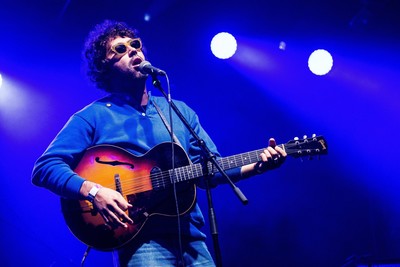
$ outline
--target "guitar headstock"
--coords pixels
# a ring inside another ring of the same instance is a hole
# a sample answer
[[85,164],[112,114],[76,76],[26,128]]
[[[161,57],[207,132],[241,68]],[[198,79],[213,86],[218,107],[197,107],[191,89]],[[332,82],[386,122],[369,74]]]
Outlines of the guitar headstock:
[[295,138],[286,143],[282,145],[285,149],[288,155],[297,158],[306,156],[310,156],[327,154],[328,150],[327,143],[323,136],[317,136],[314,134],[309,138],[306,136],[304,136],[303,139]]

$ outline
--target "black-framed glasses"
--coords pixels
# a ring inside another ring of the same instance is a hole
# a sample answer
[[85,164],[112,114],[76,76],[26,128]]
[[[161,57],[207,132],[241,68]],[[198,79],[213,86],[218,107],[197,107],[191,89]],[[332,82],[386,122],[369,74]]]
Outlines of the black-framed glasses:
[[140,51],[142,48],[142,43],[140,38],[133,38],[135,39],[131,39],[124,43],[118,43],[112,46],[111,49],[111,50],[117,54],[123,54],[127,52],[128,51],[128,47],[130,47]]

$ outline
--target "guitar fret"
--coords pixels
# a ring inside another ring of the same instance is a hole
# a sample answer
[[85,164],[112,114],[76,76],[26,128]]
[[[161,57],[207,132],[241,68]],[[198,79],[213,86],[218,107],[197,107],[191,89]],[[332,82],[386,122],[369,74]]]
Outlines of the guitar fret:
[[225,160],[227,164],[227,169],[232,169],[230,168],[234,167],[232,160],[233,157],[230,157]]
[[250,158],[251,160],[251,156],[250,152],[246,152],[248,153],[244,153],[244,156],[242,156],[242,161],[243,165],[246,165],[251,163]]
[[188,180],[187,179],[187,173],[188,175],[187,171],[187,167],[182,167],[184,168],[181,168],[182,175],[181,176],[181,180],[180,181]]
[[203,176],[203,174],[201,164],[191,164],[191,165],[175,168],[175,176],[173,170],[174,169],[172,169],[168,171],[170,178],[170,183],[173,183],[173,181],[178,182],[187,181],[192,179],[195,178]]
[[239,156],[241,161],[241,165],[246,165],[245,162],[246,157],[245,157],[242,155]]
[[162,184],[162,187],[165,188],[167,187],[166,180],[163,175],[162,175],[160,179],[158,180],[161,180]]
[[196,164],[196,177],[200,177],[204,175],[203,173],[202,166],[200,164]]
[[176,182],[180,182],[178,181],[182,180],[182,176],[184,176],[184,172],[182,170],[183,167],[179,167],[181,168],[177,168],[175,169],[177,174],[176,178]]
[[180,167],[182,168],[178,168],[178,171],[180,175],[178,177],[178,182],[183,181],[185,176],[185,170],[184,172],[185,167]]
[[[264,150],[257,150],[255,151],[247,152],[233,156],[225,158],[217,159],[219,160],[217,162],[221,165],[222,169],[226,170],[242,166],[259,161],[261,160],[260,153],[264,152],[262,151]],[[212,169],[214,173],[217,172],[217,168],[213,165]]]
[[187,166],[183,168],[182,167],[182,171],[183,173],[181,181],[187,180],[189,176],[188,168]]
[[169,176],[169,184],[173,184],[173,180],[175,179],[175,173],[176,173],[174,169],[170,169],[172,170],[168,170]]
[[192,173],[190,166],[191,167],[190,165],[186,167],[186,172],[187,176],[186,180],[189,180]]

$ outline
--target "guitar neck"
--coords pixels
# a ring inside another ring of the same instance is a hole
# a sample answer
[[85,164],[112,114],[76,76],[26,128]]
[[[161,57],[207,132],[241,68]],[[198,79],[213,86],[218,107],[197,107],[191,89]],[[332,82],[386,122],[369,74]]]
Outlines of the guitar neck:
[[[309,138],[305,137],[303,140],[295,139],[283,144],[277,145],[282,149],[286,151],[287,155],[295,158],[307,156],[310,157],[317,155],[327,154],[327,144],[323,136],[314,136]],[[218,159],[216,160],[223,170],[227,170],[243,166],[248,164],[255,163],[261,160],[260,154],[264,151],[264,148]],[[199,163],[177,168],[174,170],[169,170],[169,176],[174,178],[169,180],[172,184],[172,181],[178,182],[185,181],[203,176],[204,176],[203,165]],[[213,173],[218,172],[217,168],[211,165],[209,161],[207,167]]]
[[[217,159],[218,164],[220,165],[223,170],[227,170],[243,166],[248,164],[255,163],[261,160],[260,154],[265,150],[263,149],[259,149],[257,150],[251,151],[231,156]],[[170,177],[174,177],[175,182],[181,182],[186,181],[204,176],[204,169],[202,164],[198,163],[197,164],[193,164],[186,166],[180,167],[175,169],[175,174],[173,170],[169,170]],[[213,173],[217,173],[218,171],[216,167],[209,161],[207,166],[209,170]],[[281,145],[279,146],[282,148],[285,146]]]
[[[244,166],[250,164],[255,163],[261,160],[260,154],[265,150],[263,149],[259,149],[257,150],[251,151],[231,156],[218,159],[217,161],[223,170],[227,170],[235,168]],[[214,166],[212,166],[212,172],[217,172],[217,168]],[[209,164],[209,168],[211,169],[210,166]]]

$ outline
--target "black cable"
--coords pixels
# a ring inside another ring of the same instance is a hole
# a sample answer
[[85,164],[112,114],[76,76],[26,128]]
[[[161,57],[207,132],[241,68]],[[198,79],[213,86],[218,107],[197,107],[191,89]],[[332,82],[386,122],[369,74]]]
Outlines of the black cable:
[[84,265],[84,263],[90,250],[92,249],[90,248],[92,247],[88,246],[85,251],[84,253],[81,261],[81,265],[79,266],[83,267]]

